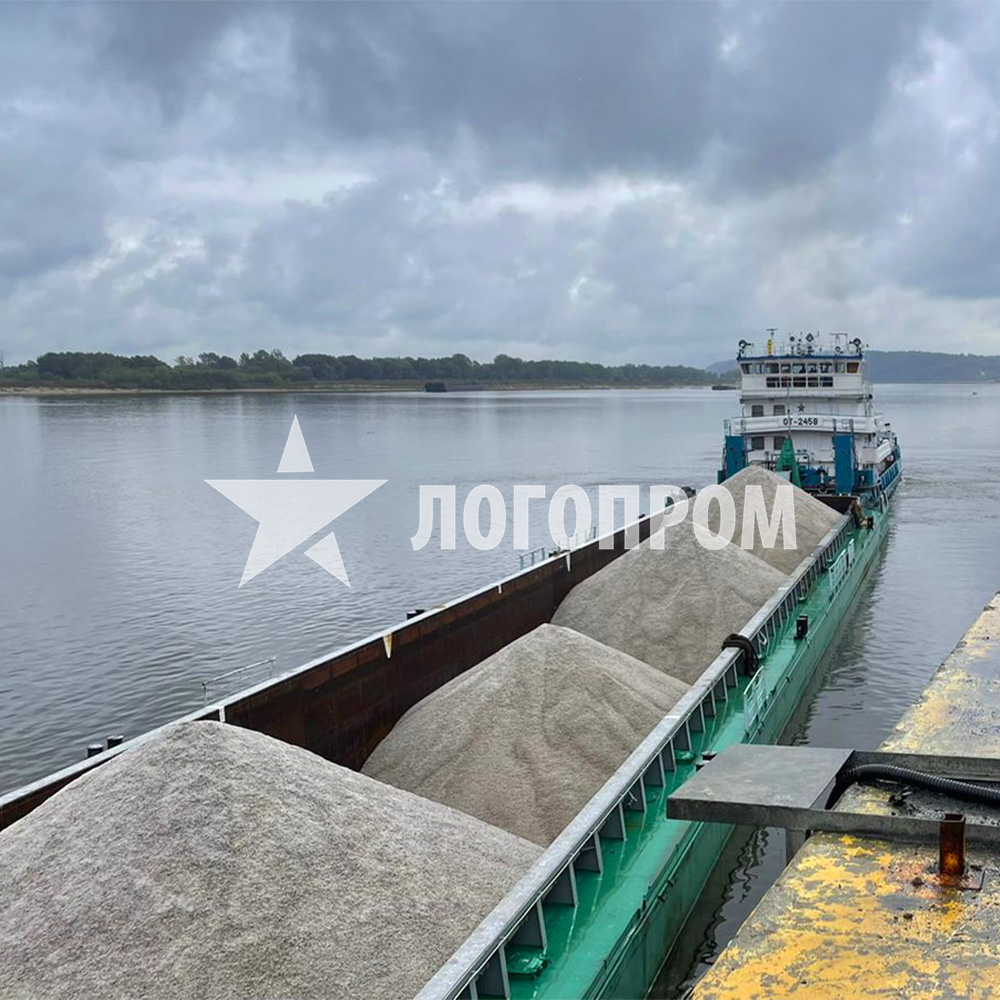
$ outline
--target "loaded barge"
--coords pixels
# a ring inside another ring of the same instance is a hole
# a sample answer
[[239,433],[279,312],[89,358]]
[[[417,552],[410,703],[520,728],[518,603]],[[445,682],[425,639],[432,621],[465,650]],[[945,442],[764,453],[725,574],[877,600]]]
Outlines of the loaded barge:
[[[734,633],[696,681],[422,989],[421,999],[486,996],[537,997],[644,996],[669,953],[733,828],[667,818],[666,797],[692,777],[702,760],[734,743],[776,743],[809,686],[882,548],[901,471],[900,446],[875,410],[861,343],[836,336],[824,347],[810,338],[791,338],[787,348],[740,346],[742,414],[727,424],[721,483],[761,466],[807,491],[837,512],[834,524],[764,605]],[[597,540],[565,552],[459,600],[191,714],[186,721],[214,720],[244,727],[305,748],[335,762],[358,770],[409,709],[459,675],[551,619],[569,592],[625,553],[627,532],[645,542],[658,530],[661,511],[616,532],[609,548]],[[0,829],[15,823],[79,775],[156,736],[154,731],[0,798]]]

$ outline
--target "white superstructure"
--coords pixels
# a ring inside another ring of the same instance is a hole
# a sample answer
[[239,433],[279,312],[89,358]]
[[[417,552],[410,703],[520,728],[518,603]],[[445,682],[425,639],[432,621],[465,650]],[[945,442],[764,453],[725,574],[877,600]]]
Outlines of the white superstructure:
[[802,484],[810,489],[849,492],[879,488],[882,477],[900,458],[894,433],[875,408],[871,383],[868,379],[864,343],[841,332],[823,337],[814,333],[792,335],[781,341],[772,330],[763,348],[744,340],[740,342],[738,360],[741,378],[741,415],[726,422],[726,452],[722,480],[747,464],[760,464],[772,469],[787,463],[786,441],[790,439]]

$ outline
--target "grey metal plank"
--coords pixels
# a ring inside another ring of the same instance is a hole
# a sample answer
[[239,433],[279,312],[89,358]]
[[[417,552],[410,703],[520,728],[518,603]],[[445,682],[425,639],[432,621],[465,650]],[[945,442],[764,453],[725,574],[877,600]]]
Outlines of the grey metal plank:
[[743,810],[746,817],[743,821],[766,826],[786,825],[769,819],[770,812],[786,807],[802,809],[812,807],[829,795],[838,773],[851,756],[852,750],[746,744],[732,744],[696,773],[668,798],[667,812],[671,818],[729,822],[736,811]]

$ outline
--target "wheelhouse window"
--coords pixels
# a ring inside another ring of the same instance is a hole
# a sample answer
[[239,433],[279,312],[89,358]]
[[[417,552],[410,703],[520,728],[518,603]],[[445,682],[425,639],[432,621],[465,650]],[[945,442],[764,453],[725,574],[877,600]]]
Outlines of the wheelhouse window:
[[779,365],[773,362],[765,363],[765,372],[768,374],[778,374],[779,370]]
[[859,369],[859,363],[855,362],[847,362],[847,373],[857,373]]
[[764,416],[764,408],[762,404],[753,404],[751,408],[751,417],[760,417]]
[[846,366],[844,362],[835,362],[835,369],[836,373],[841,374],[846,371]]
[[741,366],[744,374],[749,374],[751,370],[750,364],[746,363]]
[[773,415],[784,415],[786,412],[786,408],[784,404],[775,404],[773,408]]

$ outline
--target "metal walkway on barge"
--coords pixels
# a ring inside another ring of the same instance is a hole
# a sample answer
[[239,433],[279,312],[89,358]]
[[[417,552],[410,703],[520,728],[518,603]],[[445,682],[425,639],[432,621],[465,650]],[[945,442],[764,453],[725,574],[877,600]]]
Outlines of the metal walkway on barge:
[[[974,839],[967,850],[966,878],[950,882],[939,877],[939,847],[845,834],[819,833],[810,837],[692,994],[695,1000],[716,1000],[790,997],[812,1000],[877,997],[972,998],[1000,996],[1000,848]],[[998,594],[935,674],[918,703],[908,711],[882,749],[898,754],[928,754],[970,758],[1000,758],[1000,598]],[[858,785],[844,795],[841,807],[877,818],[901,813],[899,792]],[[915,817],[964,808],[948,798],[932,803],[922,792],[903,804]]]

